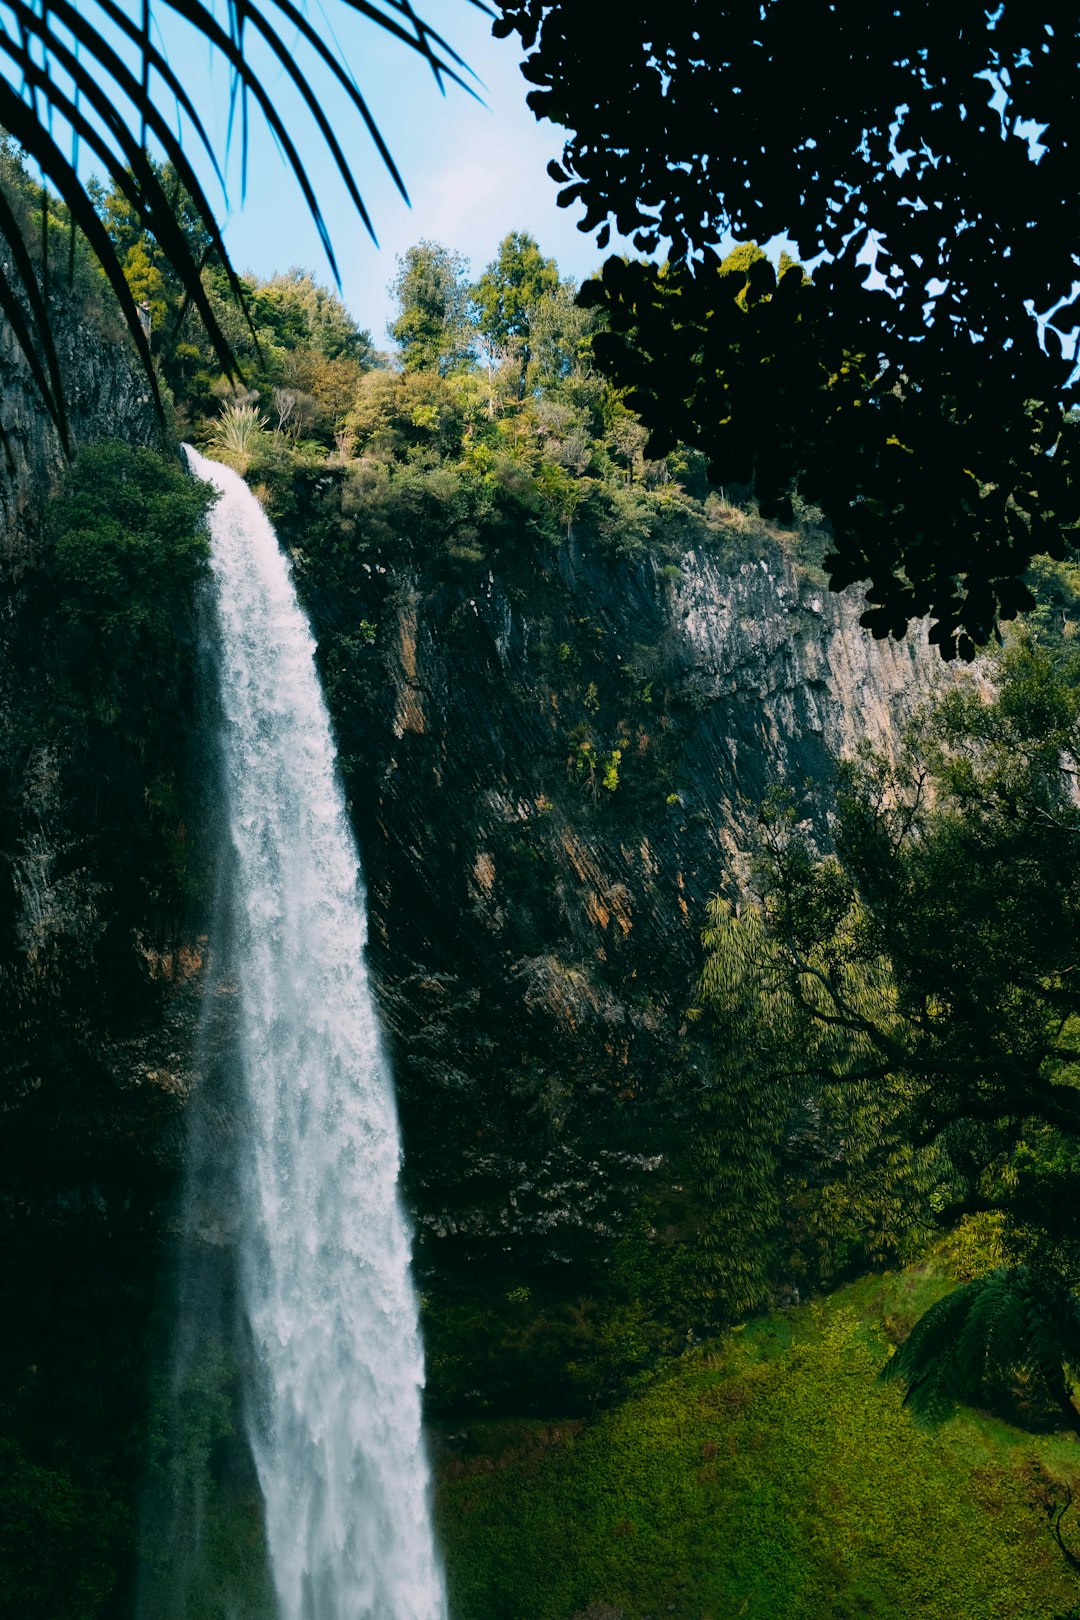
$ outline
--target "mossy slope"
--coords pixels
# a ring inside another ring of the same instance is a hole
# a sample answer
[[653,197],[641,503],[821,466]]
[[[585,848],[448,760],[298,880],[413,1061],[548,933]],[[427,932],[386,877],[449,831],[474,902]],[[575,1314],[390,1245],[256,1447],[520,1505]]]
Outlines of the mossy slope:
[[[901,1391],[876,1382],[891,1322],[910,1320],[942,1287],[926,1269],[894,1277],[865,1279],[816,1304],[751,1324],[711,1349],[687,1354],[673,1374],[585,1428],[473,1431],[440,1468],[439,1511],[456,1620],[569,1620],[591,1606],[607,1620],[673,1616],[678,1620],[824,1620],[1054,1620],[1080,1602],[1080,1584],[1054,1539],[1053,1521],[1072,1487],[1080,1495],[1080,1447],[1070,1438],[1028,1434],[990,1417],[964,1414],[936,1431],[918,1427],[901,1404]],[[1080,1551],[1080,1531],[1066,1513],[1061,1534]]]

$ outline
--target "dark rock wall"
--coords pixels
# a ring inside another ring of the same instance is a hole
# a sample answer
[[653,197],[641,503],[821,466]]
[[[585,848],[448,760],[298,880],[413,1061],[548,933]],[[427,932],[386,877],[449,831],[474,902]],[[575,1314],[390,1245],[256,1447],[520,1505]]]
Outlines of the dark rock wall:
[[[8,572],[32,555],[44,510],[62,475],[65,458],[58,431],[45,409],[26,362],[6,321],[0,324],[0,477],[0,554]],[[161,430],[146,380],[125,343],[103,341],[99,331],[59,296],[53,301],[56,345],[62,370],[73,447],[100,440],[115,440],[136,445],[150,445],[159,441]]]
[[[379,623],[365,701],[349,701],[330,679],[346,783],[362,846],[370,894],[372,951],[393,1049],[406,1143],[406,1180],[421,1221],[423,1265],[502,1263],[524,1246],[563,1259],[619,1230],[649,1187],[676,1179],[702,1064],[687,1011],[692,1006],[706,900],[721,887],[745,881],[756,808],[769,785],[828,781],[833,755],[848,753],[863,739],[890,750],[911,711],[946,677],[923,639],[877,644],[858,626],[858,592],[837,598],[773,541],[753,560],[720,537],[673,568],[621,562],[576,542],[522,570],[481,571],[466,582],[372,570],[371,620]],[[331,646],[333,613],[321,605]]]
[[[370,895],[370,951],[397,1078],[405,1144],[405,1193],[417,1216],[422,1286],[547,1269],[572,1300],[636,1222],[692,1221],[691,1129],[707,1061],[692,1015],[705,903],[720,888],[746,882],[756,807],[771,784],[827,783],[832,757],[868,740],[894,748],[902,722],[945,676],[924,642],[875,644],[858,626],[858,593],[836,599],[777,537],[706,531],[679,563],[625,559],[582,537],[553,550],[524,539],[488,565],[345,546],[362,591],[342,592],[303,557],[303,512],[288,536],[317,633]],[[0,336],[0,398],[8,452],[0,452],[0,519],[4,564],[0,610],[0,987],[9,1027],[0,1060],[0,1102],[6,1117],[1,1235],[15,1294],[72,1274],[128,1303],[94,1318],[99,1346],[144,1332],[169,1229],[175,1228],[193,1097],[209,1158],[229,1161],[230,989],[211,924],[128,928],[118,960],[117,896],[97,879],[85,741],[62,724],[50,731],[29,683],[36,545],[64,464],[57,439],[7,334]],[[152,443],[158,433],[144,381],[123,347],[96,338],[74,318],[60,325],[76,439]],[[213,722],[209,703],[180,717],[205,768]],[[195,858],[212,866],[219,852],[210,807]],[[226,1207],[204,1219],[211,1246],[228,1246]],[[142,792],[136,771],[122,791]]]
[[[130,1151],[140,1111],[132,1096],[176,1091],[184,1043],[165,1028],[166,984],[196,977],[195,943],[132,935],[124,947],[145,994],[119,1015],[102,949],[117,900],[95,873],[95,813],[86,796],[95,768],[84,736],[49,688],[54,656],[39,618],[44,592],[34,571],[53,500],[67,465],[62,445],[7,325],[0,330],[0,700],[0,982],[7,1028],[0,1065],[0,1094],[6,1118],[7,1197],[34,1179],[52,1180],[61,1209],[98,1208],[114,1151],[125,1161],[119,1188],[131,1176]],[[104,439],[140,446],[160,444],[162,433],[145,378],[125,344],[107,341],[75,311],[55,305],[56,341],[64,374],[73,448]],[[143,795],[145,788],[133,759],[124,783],[94,782],[93,794]]]
[[[366,563],[374,637],[345,680],[334,679],[340,608],[297,563],[322,642],[346,785],[363,850],[371,900],[371,949],[396,1066],[407,1152],[407,1188],[423,1228],[426,1261],[524,1242],[556,1253],[560,1235],[617,1231],[644,1180],[677,1176],[682,1123],[694,1106],[701,1058],[690,1022],[705,902],[719,887],[744,880],[755,808],[770,784],[827,779],[831,758],[865,738],[888,749],[914,707],[943,676],[923,641],[876,644],[858,627],[858,593],[836,599],[776,541],[732,536],[707,538],[676,567],[622,560],[585,541],[475,569]],[[4,762],[3,921],[21,1006],[36,1033],[9,1047],[2,1074],[15,1195],[44,1159],[63,1207],[95,1207],[133,1186],[172,1185],[181,1166],[208,945],[201,937],[132,937],[144,991],[119,1017],[106,985],[94,990],[98,946],[111,904],[71,829],[81,769],[77,739],[59,733],[24,746],[18,636],[28,634],[24,580],[64,458],[10,333],[0,334],[0,389],[7,451],[0,458],[0,525],[6,562],[1,610],[0,743]],[[104,342],[73,316],[59,324],[75,438],[151,443],[159,433],[144,380],[123,345]]]
[[[131,1613],[127,1571],[144,1461],[152,1312],[159,1292],[160,1234],[183,1143],[183,1096],[190,1086],[193,1033],[199,1022],[200,945],[156,928],[130,929],[101,867],[139,864],[123,828],[125,804],[143,807],[147,786],[136,759],[114,749],[105,757],[80,719],[78,697],[57,677],[64,664],[42,564],[51,503],[62,484],[66,458],[8,327],[0,327],[0,916],[0,1312],[6,1325],[0,1352],[0,1516],[9,1532],[0,1555],[0,1609],[14,1614],[87,1616]],[[109,341],[58,298],[53,309],[75,447],[107,438],[146,447],[162,436],[145,379],[121,343]]]

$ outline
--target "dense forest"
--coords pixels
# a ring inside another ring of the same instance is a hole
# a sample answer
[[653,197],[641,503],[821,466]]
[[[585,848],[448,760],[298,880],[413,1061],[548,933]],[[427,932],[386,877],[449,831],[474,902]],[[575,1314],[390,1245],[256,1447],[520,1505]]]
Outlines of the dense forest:
[[[437,1511],[455,1616],[593,1620],[681,1615],[1068,1616],[1079,1604],[1080,1532],[1071,1513],[1079,1411],[1080,990],[1076,986],[1080,570],[1039,557],[1027,578],[1035,606],[966,672],[946,671],[913,630],[900,676],[881,676],[865,632],[863,701],[887,687],[881,724],[812,714],[839,701],[806,648],[848,634],[826,592],[829,525],[808,501],[766,521],[748,486],[714,484],[704,452],[677,444],[662,456],[593,351],[611,319],[519,230],[477,279],[453,250],[425,240],[398,262],[390,355],[302,270],[245,284],[241,307],[195,205],[177,209],[211,309],[241,368],[233,376],[154,237],[118,188],[98,188],[94,204],[148,325],[165,414],[88,403],[47,505],[25,493],[5,555],[0,976],[8,1329],[0,1372],[0,1593],[7,1613],[74,1620],[120,1613],[263,1616],[268,1600],[255,1490],[237,1417],[238,1342],[229,1325],[228,1217],[203,1213],[196,1283],[183,1257],[184,1137],[231,1142],[229,989],[214,974],[223,866],[216,791],[204,490],[180,464],[181,439],[241,472],[276,525],[310,620],[373,905],[370,953],[397,1075],[425,1341]],[[38,268],[68,309],[67,390],[76,403],[88,346],[127,358],[112,290],[53,200]],[[732,659],[712,684],[680,642],[716,569]],[[176,1299],[195,1286],[221,1310],[202,1323],[180,1387],[170,1357]],[[783,691],[762,675],[761,613],[778,619],[795,670]],[[763,284],[762,250],[747,243],[723,263],[751,310]],[[43,201],[7,148],[3,194],[29,220]],[[185,1611],[164,1606],[182,1565]],[[6,415],[9,481],[20,424]]]

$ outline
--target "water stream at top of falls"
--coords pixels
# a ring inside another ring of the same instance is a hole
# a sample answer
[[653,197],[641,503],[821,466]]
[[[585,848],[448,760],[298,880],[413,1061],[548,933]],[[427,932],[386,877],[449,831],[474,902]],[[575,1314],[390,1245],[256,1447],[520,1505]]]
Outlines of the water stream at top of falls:
[[295,595],[289,564],[258,501],[236,473],[186,448],[190,470],[220,492],[209,518],[218,625],[226,812],[234,855],[235,942],[245,1138],[240,1176],[240,1279],[255,1368],[245,1400],[250,1441],[265,1505],[266,1536],[280,1620],[445,1620],[445,1598],[430,1518],[428,1469],[421,1434],[422,1352],[410,1268],[409,1232],[397,1195],[400,1150],[394,1099],[365,964],[366,914],[358,857],[338,781],[330,723],[315,667],[313,635]]

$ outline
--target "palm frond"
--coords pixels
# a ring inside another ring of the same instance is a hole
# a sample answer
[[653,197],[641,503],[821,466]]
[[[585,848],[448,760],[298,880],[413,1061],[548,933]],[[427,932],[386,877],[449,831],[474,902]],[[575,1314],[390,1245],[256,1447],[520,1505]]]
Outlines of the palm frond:
[[[279,88],[272,93],[248,49],[254,39],[273,64],[274,73],[296,92],[365,227],[374,238],[374,227],[342,138],[323,107],[326,78],[345,96],[403,198],[406,186],[348,62],[329,46],[295,0],[222,0],[224,20],[213,0],[140,0],[136,15],[120,0],[8,0],[0,27],[0,121],[66,207],[73,229],[81,232],[103,268],[160,406],[150,348],[114,245],[99,219],[80,170],[79,149],[83,146],[153,236],[202,322],[227,375],[238,376],[238,365],[203,284],[203,263],[194,256],[159,177],[150,147],[165,155],[201,217],[234,296],[244,308],[242,286],[229,260],[215,210],[199,175],[209,172],[225,199],[225,172],[233,113],[238,105],[243,129],[242,178],[244,184],[249,102],[260,112],[302,194],[338,285],[341,280],[330,234],[299,140],[278,110]],[[0,305],[65,447],[70,443],[67,411],[47,297],[48,246],[35,270],[35,251],[14,209],[0,203],[0,238],[8,244],[9,264],[0,267]],[[168,14],[227,63],[230,76],[230,129],[225,152],[215,151],[189,88],[151,38],[155,4],[159,18]],[[451,82],[474,95],[467,68],[457,52],[417,14],[409,0],[338,0],[339,5],[372,23],[428,65],[441,92]],[[71,149],[64,152],[55,126],[61,125]],[[188,148],[167,113],[188,131]],[[466,0],[486,12],[485,0]]]

